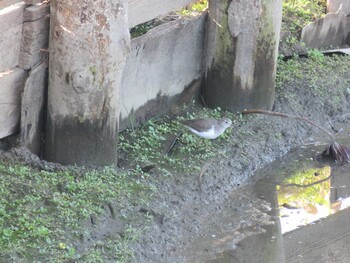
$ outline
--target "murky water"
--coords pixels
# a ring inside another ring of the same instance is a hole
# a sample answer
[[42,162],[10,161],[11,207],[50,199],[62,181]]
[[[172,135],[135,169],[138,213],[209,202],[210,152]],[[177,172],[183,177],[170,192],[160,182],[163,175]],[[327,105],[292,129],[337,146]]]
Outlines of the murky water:
[[[220,236],[218,239],[213,238],[217,245],[214,250],[218,252],[215,259],[200,261],[210,263],[301,263],[340,262],[345,263],[350,262],[350,207],[350,164],[341,164],[330,161],[322,161],[315,157],[326,147],[322,146],[311,146],[294,150],[290,153],[261,170],[257,171],[257,177],[260,178],[251,189],[255,197],[270,204],[271,209],[266,213],[272,217],[273,224],[262,223],[258,227],[255,223],[250,227],[261,228],[261,232],[255,232],[245,238],[241,241],[235,242],[235,235],[249,231],[249,227],[239,231],[225,228],[225,223],[219,227],[217,233],[211,228],[212,237]],[[201,246],[205,245],[208,250],[213,249],[213,243],[206,243],[199,239],[197,244]]]

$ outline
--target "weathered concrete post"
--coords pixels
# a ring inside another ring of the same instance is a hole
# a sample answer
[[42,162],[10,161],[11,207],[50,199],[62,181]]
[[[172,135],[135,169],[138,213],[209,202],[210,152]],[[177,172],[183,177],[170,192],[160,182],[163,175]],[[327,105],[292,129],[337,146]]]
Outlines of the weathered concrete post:
[[93,1],[77,0],[53,0],[51,4],[51,18],[49,51],[50,51],[47,132],[44,157],[48,160],[64,164],[93,165],[106,165],[116,163],[117,149],[118,114],[119,114],[118,99],[121,80],[121,75],[129,48],[130,40],[127,21],[127,0],[97,0]]
[[327,12],[337,12],[340,8],[340,12],[341,11],[347,14],[350,14],[350,1],[348,0],[328,0],[327,3]]
[[247,0],[243,1],[237,0],[209,0],[209,14],[207,24],[207,31],[204,65],[205,75],[203,95],[208,107],[219,107],[235,111],[250,108],[259,108],[268,109],[272,107],[274,100],[275,78],[278,46],[282,14],[282,0]]

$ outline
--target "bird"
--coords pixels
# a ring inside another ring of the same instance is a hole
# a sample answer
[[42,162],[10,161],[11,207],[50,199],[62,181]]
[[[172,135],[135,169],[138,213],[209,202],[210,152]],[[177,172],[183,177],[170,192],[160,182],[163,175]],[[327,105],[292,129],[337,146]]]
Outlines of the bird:
[[180,122],[189,130],[193,133],[203,138],[208,139],[215,139],[221,135],[226,129],[232,125],[232,120],[226,117],[224,119],[218,120],[211,118],[205,118],[190,120],[185,120]]

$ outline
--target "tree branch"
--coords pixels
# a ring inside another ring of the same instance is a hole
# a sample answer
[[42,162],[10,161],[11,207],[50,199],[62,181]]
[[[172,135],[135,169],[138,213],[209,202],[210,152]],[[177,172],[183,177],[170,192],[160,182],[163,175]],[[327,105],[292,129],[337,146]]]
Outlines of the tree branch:
[[244,114],[264,114],[269,115],[282,117],[294,119],[306,122],[315,127],[316,127],[324,132],[329,136],[332,141],[332,143],[335,142],[334,136],[331,132],[324,128],[320,126],[314,122],[306,118],[301,116],[297,116],[285,114],[283,113],[270,111],[266,110],[256,109],[252,109],[250,110],[246,110],[240,113]]

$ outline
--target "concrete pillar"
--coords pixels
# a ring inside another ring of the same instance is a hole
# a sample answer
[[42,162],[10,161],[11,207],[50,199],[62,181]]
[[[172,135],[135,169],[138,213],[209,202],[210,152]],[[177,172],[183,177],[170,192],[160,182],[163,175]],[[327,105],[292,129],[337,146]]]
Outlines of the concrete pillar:
[[350,14],[350,1],[348,0],[328,0],[327,3],[327,12],[337,12],[339,9],[346,14]]
[[209,14],[207,24],[207,30],[204,67],[205,71],[204,90],[204,98],[207,105],[211,107],[220,107],[233,111],[254,108],[270,109],[274,101],[276,65],[282,14],[282,0],[248,0],[244,1],[236,0],[209,0]]
[[48,100],[47,134],[44,157],[47,160],[65,164],[92,165],[107,165],[116,163],[117,155],[117,139],[119,106],[118,101],[121,80],[121,74],[123,70],[127,54],[130,48],[130,40],[127,21],[127,0],[97,0],[93,1],[77,0],[66,1],[62,0],[51,1],[51,7],[49,81]]

